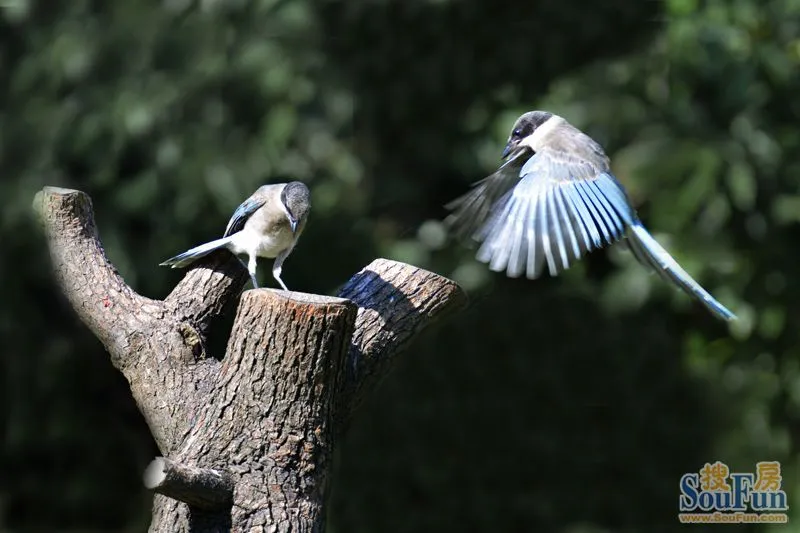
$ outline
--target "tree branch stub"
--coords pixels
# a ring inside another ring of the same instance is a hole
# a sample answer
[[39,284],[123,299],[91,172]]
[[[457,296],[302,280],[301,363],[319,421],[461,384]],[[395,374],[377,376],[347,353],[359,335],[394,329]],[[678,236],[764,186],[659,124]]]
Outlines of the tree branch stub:
[[229,508],[232,504],[234,483],[232,477],[228,473],[211,469],[205,469],[179,464],[162,457],[155,458],[145,471],[143,478],[145,487],[155,492],[204,510],[217,511]]

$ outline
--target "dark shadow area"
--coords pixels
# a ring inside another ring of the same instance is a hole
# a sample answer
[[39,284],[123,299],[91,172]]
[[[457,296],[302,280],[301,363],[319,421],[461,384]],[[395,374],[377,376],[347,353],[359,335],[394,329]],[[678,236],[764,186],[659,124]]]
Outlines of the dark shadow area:
[[[379,316],[381,329],[372,335],[389,335],[394,342],[400,342],[408,336],[411,332],[398,330],[399,321],[411,316],[418,317],[419,312],[411,301],[392,283],[373,270],[366,269],[353,275],[337,294],[354,302],[361,308],[376,312]],[[370,380],[373,374],[382,375],[382,370],[391,362],[385,359],[371,361],[372,366],[367,366],[371,362],[366,358],[375,356],[354,348],[352,344],[347,356],[346,381],[353,383],[363,383],[364,379]],[[373,338],[370,342],[381,343],[382,341]],[[356,329],[355,336],[360,333]]]

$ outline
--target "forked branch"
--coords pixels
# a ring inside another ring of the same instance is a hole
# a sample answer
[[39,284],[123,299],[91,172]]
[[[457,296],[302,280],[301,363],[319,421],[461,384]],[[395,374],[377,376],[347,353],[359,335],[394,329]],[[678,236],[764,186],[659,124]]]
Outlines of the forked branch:
[[47,235],[56,278],[74,309],[109,351],[113,363],[125,377],[162,453],[147,470],[144,484],[156,493],[151,531],[224,531],[228,530],[315,531],[322,529],[331,453],[336,439],[356,405],[389,370],[398,353],[432,322],[466,305],[465,294],[453,281],[416,267],[384,259],[375,260],[345,284],[338,298],[264,289],[247,291],[241,299],[226,353],[221,361],[209,355],[204,335],[210,323],[234,304],[248,277],[238,261],[224,250],[195,265],[164,301],[148,299],[127,286],[106,257],[96,229],[89,197],[80,191],[48,187],[36,195],[34,205]]

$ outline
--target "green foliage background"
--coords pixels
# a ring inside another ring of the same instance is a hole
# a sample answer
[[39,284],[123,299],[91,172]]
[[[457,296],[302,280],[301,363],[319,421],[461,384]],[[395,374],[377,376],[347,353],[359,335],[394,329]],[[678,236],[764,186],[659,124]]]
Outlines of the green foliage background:
[[[156,267],[161,260],[220,233],[234,207],[263,182],[301,179],[312,188],[313,214],[300,245],[285,265],[284,278],[292,289],[329,294],[377,255],[410,262],[461,281],[471,294],[471,309],[417,343],[358,416],[339,450],[329,528],[331,532],[456,531],[550,531],[568,533],[677,530],[678,478],[716,459],[750,472],[758,460],[782,460],[790,507],[800,505],[797,452],[800,438],[800,363],[797,265],[800,211],[800,0],[700,0],[500,3],[476,0],[143,0],[132,2],[6,0],[0,4],[0,233],[0,317],[4,435],[0,479],[0,529],[146,531],[150,498],[141,488],[140,473],[156,452],[122,378],[112,369],[99,343],[78,322],[51,281],[43,242],[29,215],[34,192],[46,184],[79,188],[92,195],[105,250],[129,283],[143,295],[163,298],[181,274]],[[509,127],[519,113],[537,107],[560,113],[604,144],[647,225],[693,275],[741,317],[729,330],[619,250],[596,253],[558,279],[510,280],[490,273],[465,249],[442,240],[443,205],[495,167]]]

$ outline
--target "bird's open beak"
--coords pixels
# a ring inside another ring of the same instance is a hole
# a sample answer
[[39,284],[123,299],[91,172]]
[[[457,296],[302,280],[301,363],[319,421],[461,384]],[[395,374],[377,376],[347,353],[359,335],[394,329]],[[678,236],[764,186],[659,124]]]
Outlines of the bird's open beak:
[[513,147],[511,142],[509,142],[505,147],[503,151],[501,156],[501,160],[506,158],[513,151],[514,147]]
[[296,219],[290,217],[289,222],[290,220],[290,227],[293,234],[295,234],[297,229],[298,223]]

